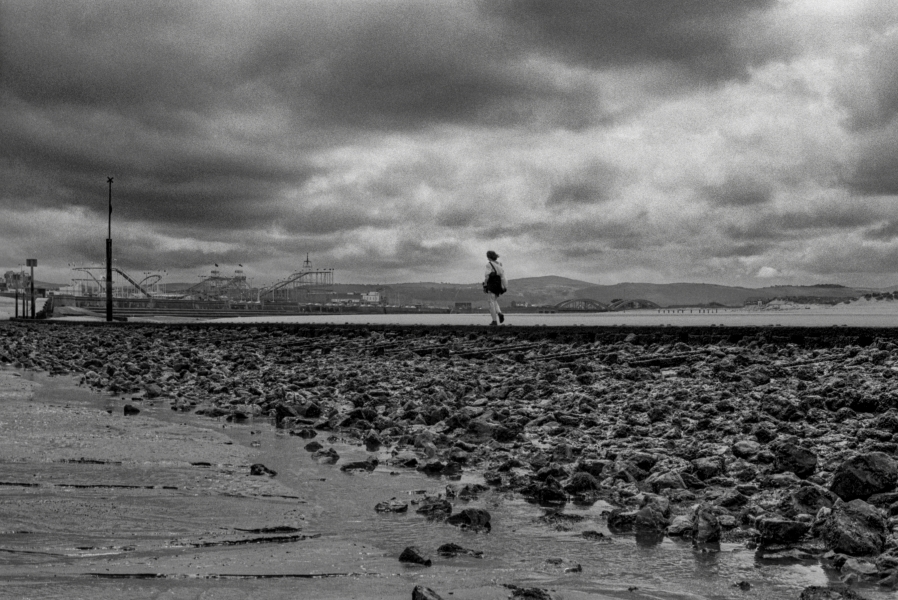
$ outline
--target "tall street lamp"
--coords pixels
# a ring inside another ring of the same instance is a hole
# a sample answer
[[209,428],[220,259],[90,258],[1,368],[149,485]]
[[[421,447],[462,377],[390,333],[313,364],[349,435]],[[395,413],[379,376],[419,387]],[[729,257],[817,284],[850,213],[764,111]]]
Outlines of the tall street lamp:
[[112,199],[112,189],[113,177],[108,177],[107,181],[109,186],[108,224],[108,236],[106,240],[106,321],[110,323],[113,319],[112,282],[112,248],[111,229]]

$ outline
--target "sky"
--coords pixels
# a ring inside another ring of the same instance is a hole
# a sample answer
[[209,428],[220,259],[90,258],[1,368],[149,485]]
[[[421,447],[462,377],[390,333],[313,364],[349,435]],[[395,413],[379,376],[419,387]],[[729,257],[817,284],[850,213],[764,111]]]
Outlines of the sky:
[[554,274],[599,284],[697,282],[744,286],[829,283],[880,288],[898,283],[898,3],[892,0],[422,0],[156,1],[0,0],[0,273],[37,258],[36,279],[67,284],[71,265],[104,265],[108,221],[108,177],[112,176],[112,237],[116,266],[133,275],[164,269],[167,281],[195,281],[217,264],[224,275],[240,268],[259,286],[301,270],[307,253],[315,267],[334,269],[336,283],[475,282],[482,279],[487,249],[498,251],[510,279]]

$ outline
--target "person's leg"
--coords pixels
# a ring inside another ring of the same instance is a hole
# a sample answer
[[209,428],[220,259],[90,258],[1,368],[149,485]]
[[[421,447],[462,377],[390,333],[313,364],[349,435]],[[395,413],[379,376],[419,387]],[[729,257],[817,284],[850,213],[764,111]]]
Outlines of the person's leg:
[[491,292],[488,293],[489,303],[489,308],[492,319],[492,323],[497,324],[498,322],[498,315],[499,309],[497,296]]

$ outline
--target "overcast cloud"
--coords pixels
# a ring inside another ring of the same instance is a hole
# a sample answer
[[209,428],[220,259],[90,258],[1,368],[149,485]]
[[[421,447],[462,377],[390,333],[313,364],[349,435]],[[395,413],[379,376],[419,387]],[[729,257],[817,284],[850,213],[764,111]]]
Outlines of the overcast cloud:
[[135,272],[167,268],[169,281],[194,281],[218,262],[225,272],[240,265],[257,282],[273,281],[299,269],[308,252],[316,266],[334,267],[337,282],[477,281],[487,248],[499,252],[512,278],[555,274],[599,283],[692,281],[754,287],[779,283],[887,286],[898,282],[898,3],[893,0],[355,0],[210,2],[0,0],[0,271],[37,257],[39,279],[66,283],[69,263],[104,263],[108,176],[113,176],[113,239],[118,267]]

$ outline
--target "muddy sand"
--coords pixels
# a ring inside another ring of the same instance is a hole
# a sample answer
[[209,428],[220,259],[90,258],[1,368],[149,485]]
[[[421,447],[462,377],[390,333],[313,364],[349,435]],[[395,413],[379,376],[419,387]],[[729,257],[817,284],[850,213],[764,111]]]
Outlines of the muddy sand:
[[[0,465],[0,597],[205,597],[212,592],[263,597],[408,598],[418,584],[445,598],[549,597],[554,598],[832,598],[892,594],[898,574],[898,401],[895,352],[898,332],[836,328],[550,328],[287,326],[177,326],[7,323],[0,327]],[[697,582],[652,577],[672,539],[688,562],[740,551],[765,565],[816,565],[830,591],[808,590],[808,578],[735,572],[746,578],[716,580],[712,569]],[[530,541],[568,534],[567,554],[533,557],[522,567],[475,555],[503,534],[501,498],[537,509]],[[641,576],[586,561],[586,544],[651,548],[658,565],[645,564]],[[399,561],[406,540],[432,561],[431,567]],[[361,511],[341,524],[332,507],[343,501]],[[473,553],[444,557],[437,547],[450,541]]]

